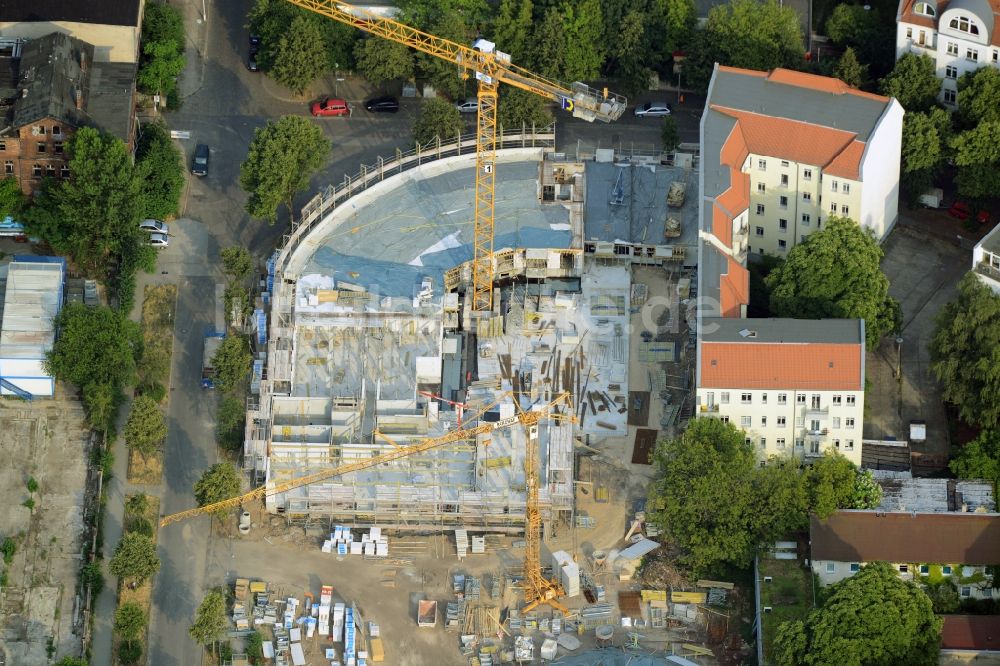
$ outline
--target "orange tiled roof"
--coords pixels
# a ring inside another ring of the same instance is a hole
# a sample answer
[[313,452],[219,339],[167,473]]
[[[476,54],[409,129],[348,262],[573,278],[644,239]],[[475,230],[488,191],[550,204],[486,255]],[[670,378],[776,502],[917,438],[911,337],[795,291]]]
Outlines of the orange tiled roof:
[[[741,128],[750,153],[781,158],[825,168],[835,161],[842,177],[857,178],[864,144],[856,139],[856,133],[812,124],[714,105],[712,109],[736,119]],[[860,143],[862,150],[852,149],[847,156],[840,156],[853,143]]]
[[723,210],[718,203],[712,203],[712,222],[711,233],[725,245],[731,248],[732,240],[732,223],[731,219]]
[[720,277],[720,316],[732,318],[740,317],[742,313],[741,306],[749,304],[749,271],[728,255],[727,260],[727,273]]
[[778,68],[771,71],[766,79],[771,82],[805,88],[818,91],[841,95],[845,94],[872,99],[885,103],[889,103],[889,98],[884,96],[859,90],[851,87],[839,79],[787,69]]
[[842,177],[854,180],[858,180],[860,176],[859,171],[861,161],[865,147],[865,143],[860,141],[855,140],[836,156],[823,168],[824,174]]
[[723,388],[811,390],[862,390],[864,379],[861,374],[863,344],[804,343],[800,344],[746,342],[714,342],[702,341],[700,388]]

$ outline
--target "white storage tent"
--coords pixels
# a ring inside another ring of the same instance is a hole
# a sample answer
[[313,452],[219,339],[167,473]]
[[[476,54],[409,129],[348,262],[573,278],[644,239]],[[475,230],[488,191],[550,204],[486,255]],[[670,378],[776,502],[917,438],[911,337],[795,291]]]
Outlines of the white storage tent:
[[43,362],[47,352],[51,350],[55,339],[55,320],[62,306],[65,269],[65,260],[54,257],[16,256],[8,268],[2,320],[0,324],[0,395],[19,395],[23,397],[50,396],[54,394],[55,379],[44,371]]

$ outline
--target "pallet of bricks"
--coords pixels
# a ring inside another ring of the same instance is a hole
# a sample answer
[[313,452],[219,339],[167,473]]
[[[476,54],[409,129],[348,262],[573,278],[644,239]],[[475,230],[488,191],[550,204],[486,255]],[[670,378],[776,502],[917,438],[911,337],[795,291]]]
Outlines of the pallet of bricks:
[[325,539],[321,547],[322,552],[336,554],[340,556],[351,555],[361,555],[368,559],[383,559],[389,556],[388,538],[382,532],[380,527],[371,527],[369,531],[361,534],[361,540],[355,540],[355,535],[350,528],[343,526],[335,526],[334,532],[330,533],[329,538]]

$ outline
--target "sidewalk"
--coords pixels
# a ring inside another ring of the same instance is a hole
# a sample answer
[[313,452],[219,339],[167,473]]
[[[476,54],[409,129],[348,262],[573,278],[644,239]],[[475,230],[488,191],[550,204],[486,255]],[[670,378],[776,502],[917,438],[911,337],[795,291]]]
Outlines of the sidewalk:
[[[202,14],[202,4],[194,1],[180,0],[168,0],[168,4],[178,10],[183,20],[187,40],[185,50],[185,67],[178,79],[178,88],[181,99],[185,99],[197,93],[202,87],[204,79],[208,45],[209,23]],[[207,4],[210,0],[204,0]]]

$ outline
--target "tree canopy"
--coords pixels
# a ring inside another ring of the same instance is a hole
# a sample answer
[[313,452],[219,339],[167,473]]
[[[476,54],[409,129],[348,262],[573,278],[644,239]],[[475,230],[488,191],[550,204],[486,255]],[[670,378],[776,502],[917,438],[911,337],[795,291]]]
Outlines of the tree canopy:
[[115,613],[114,622],[114,631],[122,640],[131,641],[137,639],[145,628],[146,624],[146,618],[145,613],[141,607],[134,602],[127,602],[118,607]]
[[553,122],[553,118],[545,100],[532,93],[507,86],[501,92],[498,107],[498,124],[506,130],[520,130],[522,125],[530,129],[533,125],[539,129],[547,126]]
[[892,68],[895,58],[895,14],[893,10],[889,21],[882,20],[882,14],[878,8],[871,5],[849,4],[841,4],[836,6],[826,22],[826,34],[837,45],[851,50],[851,57],[855,63],[864,63],[863,69],[873,68],[876,76],[882,76]]
[[1000,353],[1000,298],[970,272],[960,281],[958,298],[944,306],[938,316],[934,333],[930,343],[931,369],[942,384],[944,400],[957,406],[962,419],[969,423],[992,429],[1000,428]]
[[955,180],[960,195],[975,198],[985,198],[993,196],[1000,190],[1000,121],[984,121],[973,128],[963,132],[952,139],[951,146],[954,152],[954,163],[959,169]]
[[252,355],[247,337],[239,335],[232,335],[226,337],[220,345],[212,359],[212,366],[215,370],[214,383],[217,388],[228,393],[238,388],[251,372]]
[[140,584],[156,573],[160,567],[160,562],[156,553],[156,545],[149,536],[132,532],[125,532],[113,556],[109,562],[108,569],[112,574],[121,579],[131,579]]
[[148,94],[172,94],[176,87],[176,77],[182,72],[185,65],[184,51],[185,45],[185,35],[182,17],[176,8],[160,2],[147,2],[144,9],[141,40],[142,50],[136,80],[138,88]]
[[[354,42],[360,37],[360,31],[291,4],[284,0],[256,0],[248,14],[248,28],[252,34],[260,37],[261,42],[257,56],[258,65],[263,71],[271,70],[275,65],[282,37],[287,37],[295,18],[305,18],[319,33],[319,47],[324,59],[324,71],[331,71],[337,68],[350,69],[354,66],[353,55]],[[317,34],[310,28],[311,34]]]
[[230,279],[237,281],[242,281],[247,279],[253,273],[253,259],[248,250],[241,246],[232,246],[223,249],[220,253],[223,265],[223,270]]
[[951,118],[949,113],[942,108],[936,107],[927,112],[907,112],[904,116],[901,155],[901,179],[905,188],[912,194],[919,195],[933,184],[933,178],[944,165],[948,155],[951,132]]
[[22,192],[20,185],[12,175],[4,178],[0,179],[0,219],[10,216],[15,219],[18,219],[26,203],[26,199]]
[[888,295],[889,282],[879,267],[883,252],[871,234],[850,219],[831,217],[825,223],[825,228],[810,235],[805,242],[797,245],[789,252],[786,261],[771,272],[765,281],[771,290],[771,310],[774,316],[810,319],[831,318],[864,318],[868,349],[874,349],[883,336],[898,329],[902,319],[898,303]]
[[929,111],[935,104],[941,85],[936,76],[936,66],[934,60],[928,56],[906,53],[898,61],[890,73],[882,79],[880,87],[882,94],[896,98],[906,111]]
[[420,114],[413,126],[412,131],[415,141],[422,145],[430,143],[439,137],[444,141],[448,141],[460,135],[464,127],[461,115],[454,105],[443,99],[433,98],[426,101],[422,106]]
[[354,49],[358,72],[374,85],[379,86],[389,81],[412,78],[414,71],[414,58],[408,46],[376,37],[368,37],[357,42]]
[[1000,432],[993,430],[983,430],[975,439],[961,446],[949,464],[950,471],[961,479],[985,479],[991,481],[994,486],[994,494],[1000,486]]
[[274,53],[274,61],[270,72],[274,79],[295,93],[301,95],[315,79],[328,69],[328,63],[319,23],[305,16],[297,15],[292,21],[287,31],[281,35]]
[[860,63],[853,48],[848,46],[838,61],[834,72],[836,77],[848,85],[854,88],[860,88],[866,79],[868,66]]
[[195,496],[199,506],[205,506],[234,497],[239,493],[241,483],[239,473],[231,462],[216,463],[206,470],[199,481],[195,483],[194,490]]
[[498,12],[493,24],[492,40],[496,43],[500,50],[511,55],[513,63],[524,63],[530,51],[531,34],[533,26],[533,0],[501,0],[498,7]]
[[226,600],[224,594],[218,590],[213,590],[206,594],[198,608],[194,622],[189,629],[189,633],[196,643],[206,647],[218,641],[222,636],[227,624],[226,609]]
[[158,405],[152,398],[141,394],[134,399],[129,416],[123,431],[123,435],[127,446],[146,456],[151,455],[160,449],[167,433],[167,427],[163,414]]
[[247,157],[241,165],[240,185],[249,195],[245,208],[251,216],[266,219],[272,224],[276,221],[278,205],[285,204],[291,216],[294,195],[308,186],[310,178],[326,161],[331,147],[321,128],[304,117],[285,116],[256,130],[250,144]]
[[962,76],[958,81],[958,118],[964,126],[971,128],[983,122],[995,122],[1000,121],[1000,71],[994,67],[982,67]]
[[831,586],[828,597],[821,607],[811,612],[805,621],[789,621],[780,625],[774,640],[775,665],[780,666],[816,666],[830,664],[857,666],[873,664],[905,664],[909,666],[937,665],[942,620],[934,615],[931,601],[924,592],[911,581],[903,581],[894,569],[884,561],[866,564],[858,573]]
[[161,219],[178,213],[180,197],[185,183],[183,158],[180,149],[170,140],[169,131],[163,123],[154,121],[143,124],[139,136],[136,152],[136,162],[144,206],[144,215]]

